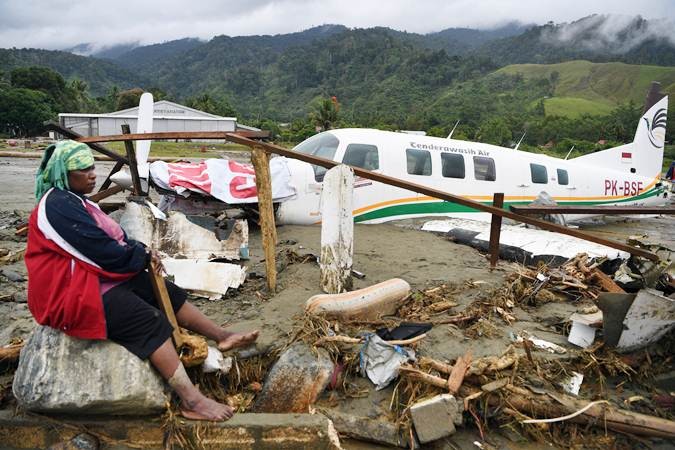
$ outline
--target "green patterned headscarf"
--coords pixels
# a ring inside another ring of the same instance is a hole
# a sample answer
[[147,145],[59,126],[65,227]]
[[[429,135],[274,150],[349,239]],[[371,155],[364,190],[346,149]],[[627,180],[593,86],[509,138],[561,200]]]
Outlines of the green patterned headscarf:
[[86,144],[77,142],[72,140],[62,140],[46,148],[43,158],[36,176],[35,196],[38,201],[47,191],[53,187],[57,187],[61,189],[69,189],[68,178],[67,171],[86,169],[94,164],[94,158],[91,149]]

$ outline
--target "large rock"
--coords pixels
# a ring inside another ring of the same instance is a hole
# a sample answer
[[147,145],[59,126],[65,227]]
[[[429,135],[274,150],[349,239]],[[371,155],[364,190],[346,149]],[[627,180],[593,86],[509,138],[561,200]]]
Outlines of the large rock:
[[163,381],[147,361],[142,361],[123,347],[110,341],[83,340],[70,337],[50,327],[38,326],[21,352],[19,365],[13,381],[13,392],[20,405],[29,410],[59,413],[137,415],[158,413],[165,409],[167,399]]
[[261,391],[253,408],[253,412],[264,413],[308,413],[310,407],[324,390],[329,382],[334,369],[334,365],[325,349],[318,348],[313,350],[303,343],[296,343],[290,347],[281,355],[268,374]]

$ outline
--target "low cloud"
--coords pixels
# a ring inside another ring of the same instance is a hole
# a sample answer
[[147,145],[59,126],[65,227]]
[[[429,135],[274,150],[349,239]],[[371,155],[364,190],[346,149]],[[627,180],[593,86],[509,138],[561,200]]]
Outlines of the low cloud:
[[[32,47],[52,49],[69,48],[86,42],[95,50],[120,44],[139,43],[143,45],[188,37],[195,37],[208,40],[217,35],[244,35],[289,33],[324,24],[338,24],[361,28],[384,26],[411,32],[426,33],[453,27],[490,28],[514,21],[523,23],[570,22],[593,13],[639,15],[649,19],[660,18],[675,19],[672,0],[651,0],[648,6],[634,0],[567,0],[563,2],[544,2],[540,0],[393,0],[386,1],[360,0],[203,0],[188,3],[178,0],[119,0],[115,2],[102,2],[95,0],[0,0],[0,47]],[[564,41],[567,30],[557,38]]]
[[675,21],[671,19],[659,19],[647,21],[640,17],[621,15],[596,15],[570,23],[560,24],[549,29],[541,36],[544,41],[561,46],[573,44],[577,47],[581,47],[591,51],[608,51],[620,54],[629,51],[647,41],[658,39],[665,39],[675,46]]

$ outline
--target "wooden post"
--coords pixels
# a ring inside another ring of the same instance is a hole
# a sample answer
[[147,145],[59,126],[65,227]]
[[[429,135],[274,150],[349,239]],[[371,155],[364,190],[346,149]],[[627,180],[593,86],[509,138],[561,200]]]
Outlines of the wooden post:
[[[125,141],[125,145],[127,157],[129,162],[129,167],[132,179],[133,193],[134,196],[142,196],[142,191],[140,179],[137,168],[137,164],[134,146],[132,141]],[[122,124],[122,130],[123,134],[130,134],[130,128],[128,124]]]
[[353,257],[353,235],[354,223],[352,213],[354,174],[350,167],[345,165],[339,165],[327,171],[325,175],[321,200],[321,213],[322,217],[320,265],[321,271],[321,289],[327,294],[338,294],[350,290],[352,286],[352,280],[351,273]]
[[262,242],[265,255],[267,283],[269,291],[273,293],[276,292],[276,265],[275,261],[276,241],[277,240],[272,199],[271,177],[269,165],[269,156],[259,145],[252,148],[252,162],[255,170],[256,178],[256,184],[260,217],[260,223],[262,238]]
[[[490,257],[490,263],[491,269],[495,267],[499,257],[499,245],[502,217],[495,214],[491,215],[491,223],[489,247]],[[503,207],[504,197],[504,193],[494,193],[493,200],[493,206],[500,209]]]

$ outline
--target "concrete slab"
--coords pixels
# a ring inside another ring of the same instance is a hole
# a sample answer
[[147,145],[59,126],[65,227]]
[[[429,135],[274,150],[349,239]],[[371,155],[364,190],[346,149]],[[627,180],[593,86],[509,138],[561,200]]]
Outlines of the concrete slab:
[[[181,432],[186,436],[200,440],[203,449],[299,449],[336,450],[341,448],[337,434],[330,420],[319,414],[245,414],[236,414],[231,420],[224,422],[181,421]],[[122,450],[129,449],[165,449],[165,432],[162,428],[161,417],[145,418],[91,418],[35,415],[17,415],[10,411],[0,411],[0,447],[4,449],[43,449],[60,442],[67,441],[84,430],[96,437],[107,447]]]

